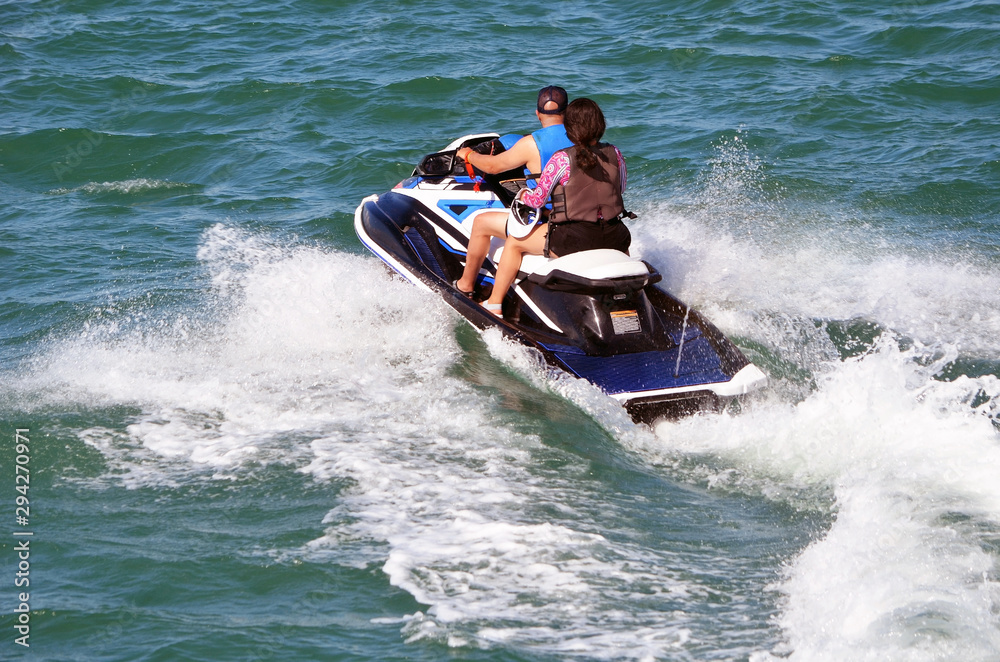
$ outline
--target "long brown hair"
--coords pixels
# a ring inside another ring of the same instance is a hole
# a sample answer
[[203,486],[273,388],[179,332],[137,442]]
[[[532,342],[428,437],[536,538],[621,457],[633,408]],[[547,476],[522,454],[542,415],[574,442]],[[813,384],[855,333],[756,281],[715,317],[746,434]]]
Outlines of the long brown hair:
[[597,158],[593,148],[604,134],[606,127],[605,117],[597,103],[588,98],[577,98],[568,104],[565,113],[564,122],[568,138],[577,146],[577,163],[584,169],[590,169],[597,165]]

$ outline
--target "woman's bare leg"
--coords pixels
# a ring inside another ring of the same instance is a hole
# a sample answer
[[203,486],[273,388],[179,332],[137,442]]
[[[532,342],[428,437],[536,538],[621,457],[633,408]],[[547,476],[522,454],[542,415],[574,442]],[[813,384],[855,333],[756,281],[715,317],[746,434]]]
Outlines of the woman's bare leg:
[[469,242],[465,265],[462,277],[456,282],[460,291],[469,292],[473,290],[484,259],[489,249],[492,236],[501,237],[506,237],[506,226],[507,212],[485,212],[480,214],[474,219],[473,226]]
[[543,254],[546,236],[548,229],[548,223],[535,228],[530,234],[521,239],[510,237],[506,240],[499,264],[496,273],[494,287],[488,302],[492,304],[500,304],[517,275],[524,254]]

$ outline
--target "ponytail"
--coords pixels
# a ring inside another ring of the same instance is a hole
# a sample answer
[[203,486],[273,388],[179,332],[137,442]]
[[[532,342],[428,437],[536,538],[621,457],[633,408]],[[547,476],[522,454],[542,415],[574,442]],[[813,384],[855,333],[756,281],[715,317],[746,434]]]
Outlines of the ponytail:
[[576,163],[584,170],[589,170],[598,165],[598,157],[595,149],[595,145],[580,145],[577,150],[576,155]]

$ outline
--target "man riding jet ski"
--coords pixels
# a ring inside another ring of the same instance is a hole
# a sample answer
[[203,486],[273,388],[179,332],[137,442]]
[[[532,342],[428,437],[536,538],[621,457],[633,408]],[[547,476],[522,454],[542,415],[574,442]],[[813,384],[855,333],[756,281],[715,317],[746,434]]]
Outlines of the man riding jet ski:
[[558,257],[525,254],[511,288],[500,294],[502,318],[488,311],[475,301],[490,297],[504,248],[502,239],[494,238],[479,270],[472,298],[451,285],[463,275],[471,232],[477,216],[494,211],[506,212],[526,180],[521,168],[494,175],[467,170],[467,161],[456,156],[470,147],[478,155],[503,150],[497,134],[468,135],[423,158],[410,176],[388,192],[365,198],[355,212],[355,230],[364,245],[408,281],[438,294],[478,329],[497,328],[507,336],[536,350],[551,366],[589,381],[620,402],[638,423],[705,410],[717,410],[738,397],[764,386],[767,378],[721,332],[698,313],[655,285],[662,277],[651,265],[614,249],[585,250]]
[[[556,151],[570,147],[572,143],[567,136],[564,124],[564,114],[567,107],[568,97],[564,88],[556,86],[548,86],[539,91],[535,113],[541,128],[526,136],[509,134],[499,138],[497,147],[489,151],[474,152],[471,148],[460,150],[459,156],[477,170],[487,174],[497,174],[523,167],[526,176],[531,173],[540,173],[543,167]],[[534,178],[526,178],[526,184],[529,188],[535,185]],[[471,158],[475,155],[475,164]]]

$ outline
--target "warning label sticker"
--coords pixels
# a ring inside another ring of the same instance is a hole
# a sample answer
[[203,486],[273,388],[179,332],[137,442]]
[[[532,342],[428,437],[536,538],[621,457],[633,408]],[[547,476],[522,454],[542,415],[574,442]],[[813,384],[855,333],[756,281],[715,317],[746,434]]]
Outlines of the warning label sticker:
[[633,310],[627,310],[625,311],[612,311],[610,314],[612,320],[614,333],[617,335],[642,332],[637,311]]

